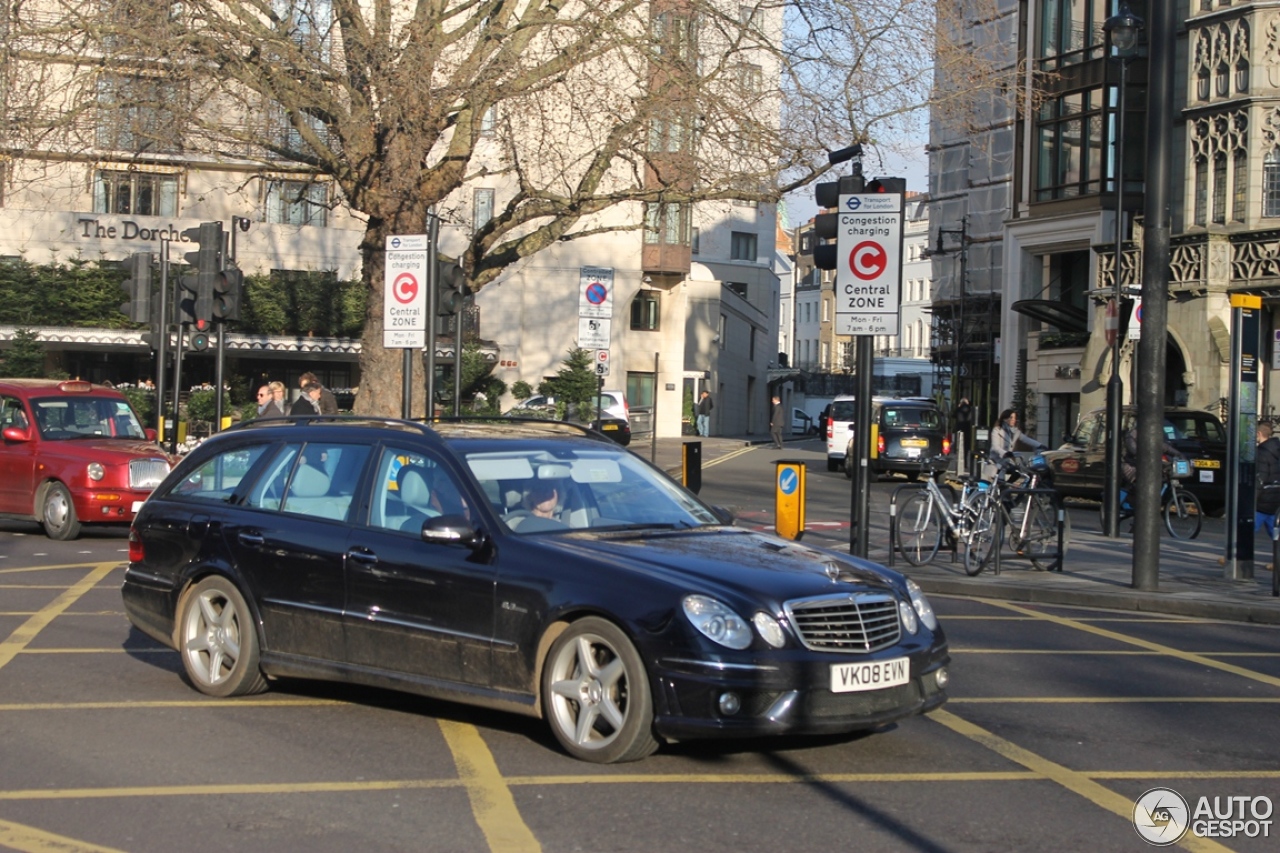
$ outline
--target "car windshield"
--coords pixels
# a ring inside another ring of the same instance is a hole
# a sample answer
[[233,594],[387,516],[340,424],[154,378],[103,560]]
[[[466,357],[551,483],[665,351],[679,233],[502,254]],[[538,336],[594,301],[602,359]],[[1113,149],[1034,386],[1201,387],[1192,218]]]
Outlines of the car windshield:
[[520,535],[578,529],[683,529],[721,523],[709,509],[631,454],[604,448],[573,448],[556,447],[463,452],[466,463],[490,502],[510,529]]
[[146,435],[126,400],[101,397],[68,396],[39,398],[32,401],[38,430],[42,439],[55,441],[94,437],[145,439]]

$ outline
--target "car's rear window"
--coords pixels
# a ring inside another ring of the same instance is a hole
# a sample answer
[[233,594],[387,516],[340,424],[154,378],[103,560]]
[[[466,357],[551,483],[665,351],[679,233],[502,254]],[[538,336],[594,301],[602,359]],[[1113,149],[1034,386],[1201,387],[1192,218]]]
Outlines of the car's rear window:
[[854,421],[856,418],[856,401],[850,400],[844,401],[836,401],[832,403],[831,414],[832,421]]
[[883,411],[882,421],[886,427],[912,427],[928,429],[938,429],[942,427],[942,420],[941,413],[936,409],[917,407],[894,407],[886,406]]
[[1168,420],[1171,421],[1176,430],[1184,437],[1209,442],[1225,442],[1225,431],[1221,424],[1214,419],[1191,416],[1169,416]]

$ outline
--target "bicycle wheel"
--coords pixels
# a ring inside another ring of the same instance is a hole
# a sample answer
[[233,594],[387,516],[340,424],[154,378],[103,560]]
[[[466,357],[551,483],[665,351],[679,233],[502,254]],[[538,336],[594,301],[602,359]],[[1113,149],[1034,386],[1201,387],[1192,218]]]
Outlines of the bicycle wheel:
[[999,545],[997,541],[997,516],[1000,511],[999,501],[984,493],[979,497],[970,511],[974,513],[965,542],[964,565],[966,573],[971,576],[975,576],[983,570]]
[[1173,537],[1179,539],[1194,539],[1199,535],[1202,526],[1203,512],[1199,500],[1193,493],[1173,487],[1172,493],[1163,506],[1165,526]]
[[897,548],[905,560],[913,566],[922,566],[932,561],[939,549],[941,541],[941,528],[938,516],[939,508],[935,506],[932,496],[924,489],[906,499],[898,513],[895,533]]
[[1069,516],[1064,512],[1063,554],[1058,553],[1057,508],[1051,495],[1040,494],[1031,496],[1026,503],[1026,518],[1021,520],[1019,552],[1028,558],[1037,569],[1052,571],[1058,569],[1067,548],[1069,524]]

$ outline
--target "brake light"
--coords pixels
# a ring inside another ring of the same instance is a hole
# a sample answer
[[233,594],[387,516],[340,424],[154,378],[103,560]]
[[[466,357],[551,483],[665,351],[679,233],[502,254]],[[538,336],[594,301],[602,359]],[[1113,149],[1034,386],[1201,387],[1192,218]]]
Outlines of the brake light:
[[145,551],[143,542],[141,537],[135,529],[131,528],[128,541],[128,558],[131,563],[140,563],[144,561]]
[[949,455],[951,451],[952,444],[950,436],[944,436],[942,440],[942,449],[943,455]]
[[884,455],[886,451],[886,443],[883,434],[877,435],[877,450],[878,454]]

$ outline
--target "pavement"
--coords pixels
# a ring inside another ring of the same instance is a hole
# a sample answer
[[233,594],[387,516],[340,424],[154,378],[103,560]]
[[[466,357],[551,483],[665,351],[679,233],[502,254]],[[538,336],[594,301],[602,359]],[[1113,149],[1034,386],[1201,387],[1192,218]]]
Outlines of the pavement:
[[[1073,522],[1062,571],[1041,571],[1006,550],[998,574],[990,567],[974,578],[964,572],[962,556],[941,550],[933,563],[919,568],[907,565],[888,548],[888,507],[873,507],[868,556],[914,578],[927,593],[1137,611],[1222,620],[1280,624],[1280,597],[1273,596],[1273,581],[1271,541],[1259,539],[1251,579],[1232,579],[1227,573],[1247,574],[1246,565],[1225,566],[1226,520],[1207,518],[1200,536],[1190,541],[1175,540],[1161,528],[1159,569],[1155,589],[1136,589],[1133,582],[1133,535],[1126,533],[1115,540],[1102,535],[1096,509],[1072,511]],[[653,438],[639,435],[630,447],[679,479],[685,441],[702,442],[703,483],[713,480],[716,461],[750,446],[769,451],[768,436]],[[806,528],[802,542],[847,551],[848,532]],[[755,517],[739,516],[740,525],[772,530],[772,520],[757,513]]]

